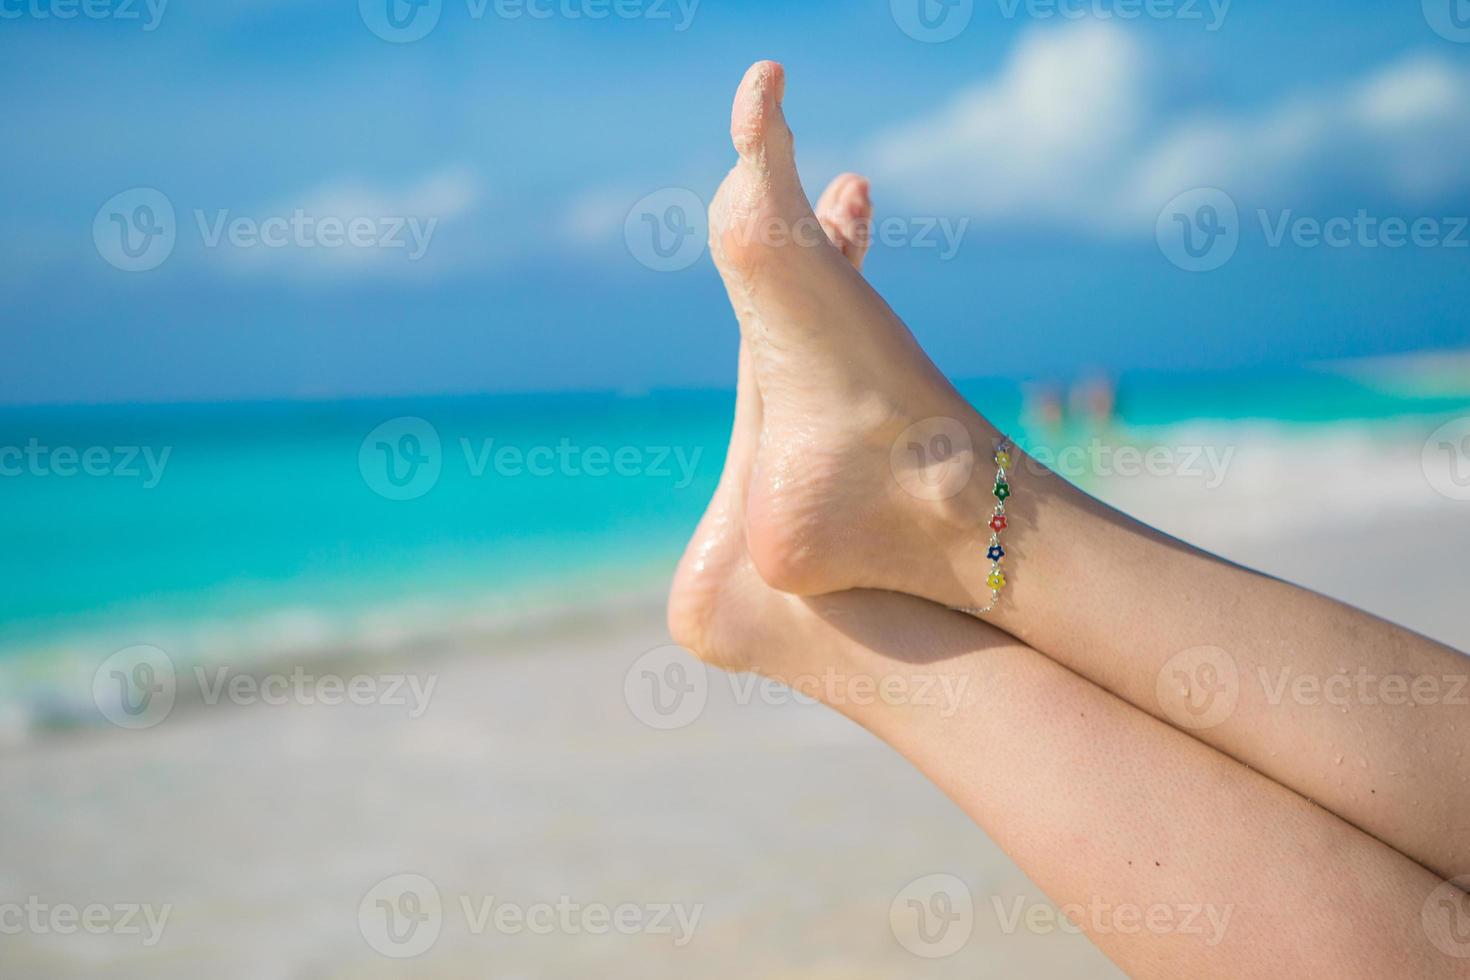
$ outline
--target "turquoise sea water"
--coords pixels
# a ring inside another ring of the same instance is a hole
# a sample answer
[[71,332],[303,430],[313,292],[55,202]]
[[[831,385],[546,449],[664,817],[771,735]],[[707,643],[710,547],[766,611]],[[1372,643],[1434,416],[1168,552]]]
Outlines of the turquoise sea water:
[[[514,612],[619,591],[651,590],[665,579],[718,481],[734,400],[729,392],[669,392],[635,396],[604,394],[525,395],[373,401],[0,409],[0,658],[94,633],[146,643],[149,624],[195,621],[225,624],[285,611],[350,614],[458,603]],[[1289,425],[1368,425],[1406,415],[1448,414],[1470,406],[1470,385],[1397,383],[1326,369],[1265,376],[1123,377],[1117,412],[1126,425],[1155,427],[1199,419],[1266,419]],[[1023,389],[1012,382],[971,382],[961,390],[998,423],[1032,441],[1044,438],[1023,428]]]
[[[293,403],[8,409],[0,414],[0,447],[39,448],[18,465],[14,452],[0,459],[0,534],[7,546],[0,596],[0,650],[28,646],[64,631],[191,618],[218,620],[281,609],[340,610],[458,594],[522,603],[541,592],[628,585],[673,551],[699,515],[717,480],[731,413],[727,393],[697,393],[633,398],[593,395],[529,396],[338,403]],[[363,458],[363,442],[381,424],[403,416],[424,420],[440,438],[438,479],[414,499],[392,499],[376,437]],[[60,448],[107,451],[114,474],[69,474]],[[555,453],[521,457],[540,446]],[[621,449],[621,473],[611,459]]]

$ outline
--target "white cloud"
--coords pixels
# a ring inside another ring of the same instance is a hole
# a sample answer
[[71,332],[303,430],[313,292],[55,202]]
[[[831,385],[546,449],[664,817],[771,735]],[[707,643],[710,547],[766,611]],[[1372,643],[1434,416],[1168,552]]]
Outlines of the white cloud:
[[971,214],[982,219],[1077,228],[1102,235],[1150,232],[1161,206],[1182,191],[1203,186],[1221,186],[1247,207],[1307,205],[1329,191],[1424,206],[1470,187],[1470,72],[1430,56],[1414,56],[1333,91],[1302,92],[1255,111],[1232,115],[1163,109],[1157,96],[1171,81],[1136,38],[1117,26],[1086,21],[1068,28],[1034,33],[1023,39],[997,77],[964,89],[937,112],[875,136],[868,149],[869,166],[879,185],[916,208]]
[[1430,56],[1404,60],[1366,80],[1352,94],[1348,120],[1381,150],[1388,175],[1405,196],[1428,200],[1448,191],[1463,190],[1470,182],[1470,72]]
[[[335,180],[260,209],[196,211],[179,219],[190,221],[209,251],[217,251],[235,271],[281,274],[294,278],[315,279],[364,275],[430,278],[460,266],[471,250],[465,245],[476,236],[464,233],[464,219],[475,213],[483,197],[481,180],[466,167],[445,167],[400,186],[385,186],[354,179]],[[343,228],[356,229],[356,240],[348,240]]]
[[474,173],[466,167],[447,167],[428,174],[402,187],[386,188],[358,181],[343,181],[330,183],[304,195],[304,206],[311,210],[340,214],[432,214],[447,220],[462,215],[479,202],[481,195],[480,182]]
[[616,241],[621,232],[629,211],[643,194],[626,188],[601,187],[587,191],[570,199],[561,210],[556,222],[556,231],[561,239],[579,246],[591,246]]
[[870,169],[884,193],[898,192],[922,207],[955,208],[982,218],[1037,217],[1088,223],[1107,222],[1106,205],[1097,194],[1110,175],[1119,171],[1141,134],[1145,114],[1139,96],[1145,91],[1147,67],[1142,50],[1130,36],[1095,22],[1064,31],[1033,34],[1023,39],[999,77],[961,92],[947,105],[931,115],[881,135],[872,144]]

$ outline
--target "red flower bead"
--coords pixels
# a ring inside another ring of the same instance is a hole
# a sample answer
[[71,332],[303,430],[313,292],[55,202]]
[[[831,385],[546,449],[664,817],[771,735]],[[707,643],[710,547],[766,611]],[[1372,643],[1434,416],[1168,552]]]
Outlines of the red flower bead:
[[991,520],[989,525],[993,531],[998,532],[1005,530],[1007,526],[1007,519],[1005,515],[1001,514],[997,514]]

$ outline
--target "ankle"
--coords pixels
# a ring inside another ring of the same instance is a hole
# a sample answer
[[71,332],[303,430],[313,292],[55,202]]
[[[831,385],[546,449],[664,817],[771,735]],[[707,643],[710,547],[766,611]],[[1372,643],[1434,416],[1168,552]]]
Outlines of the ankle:
[[988,526],[996,501],[994,492],[997,472],[996,452],[1003,444],[1008,446],[1012,458],[1011,471],[1015,471],[1025,457],[1019,449],[1009,445],[1007,437],[967,404],[957,417],[942,420],[955,431],[951,438],[958,444],[963,439],[964,455],[956,454],[952,491],[933,502],[933,519],[951,540],[956,537],[988,540],[990,532]]

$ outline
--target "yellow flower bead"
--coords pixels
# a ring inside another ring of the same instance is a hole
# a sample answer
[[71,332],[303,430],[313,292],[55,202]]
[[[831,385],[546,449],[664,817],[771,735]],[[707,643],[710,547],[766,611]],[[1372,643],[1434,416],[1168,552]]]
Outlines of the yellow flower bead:
[[1011,464],[1011,458],[1009,453],[1005,451],[1001,451],[996,454],[995,460],[998,466],[1003,469],[1008,469]]
[[987,583],[991,589],[997,591],[1003,589],[1006,584],[1006,580],[1005,575],[1001,572],[997,571],[990,574],[987,580]]

